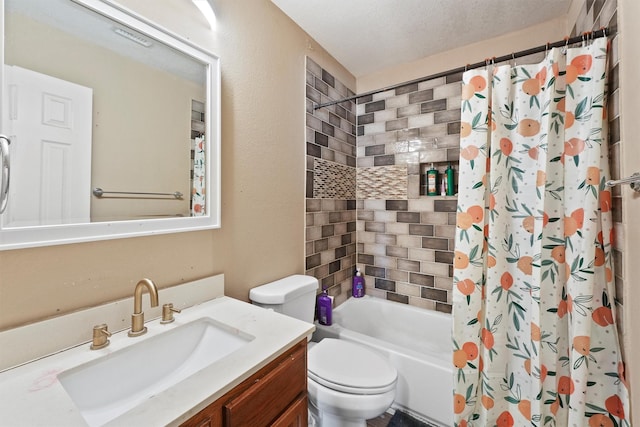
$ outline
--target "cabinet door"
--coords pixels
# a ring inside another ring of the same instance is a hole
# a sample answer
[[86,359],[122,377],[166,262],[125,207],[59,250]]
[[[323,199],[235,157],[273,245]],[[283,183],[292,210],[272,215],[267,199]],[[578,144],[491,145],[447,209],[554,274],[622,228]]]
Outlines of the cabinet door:
[[306,394],[306,347],[301,347],[285,360],[240,395],[224,405],[225,423],[226,427],[241,427],[250,426],[254,427],[267,426],[277,418],[302,394]]
[[307,396],[303,395],[296,400],[272,425],[272,427],[308,427],[308,405]]

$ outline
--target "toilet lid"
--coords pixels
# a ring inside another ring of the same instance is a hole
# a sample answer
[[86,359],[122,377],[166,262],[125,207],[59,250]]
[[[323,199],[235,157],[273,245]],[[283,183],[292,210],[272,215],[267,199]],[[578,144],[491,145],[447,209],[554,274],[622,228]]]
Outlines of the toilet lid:
[[397,371],[389,362],[373,350],[349,341],[330,338],[325,338],[309,350],[308,357],[308,370],[309,378],[324,386],[337,391],[354,394],[379,394],[394,389],[397,377]]

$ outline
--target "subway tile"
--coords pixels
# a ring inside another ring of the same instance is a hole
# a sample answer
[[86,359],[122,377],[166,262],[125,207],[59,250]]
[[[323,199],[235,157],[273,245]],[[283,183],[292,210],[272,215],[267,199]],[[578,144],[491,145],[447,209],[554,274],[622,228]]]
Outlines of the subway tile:
[[389,223],[395,222],[396,218],[396,213],[393,211],[378,211],[374,212],[374,222]]
[[373,221],[374,219],[374,211],[364,210],[358,210],[357,213],[357,218],[358,220],[369,221]]
[[459,73],[451,74],[446,76],[446,83],[448,84],[462,81],[462,77],[463,73],[461,72]]
[[347,254],[346,246],[343,246],[335,248],[335,258],[338,259],[345,257]]
[[365,95],[367,96],[362,96],[357,98],[356,103],[359,104],[365,104],[370,103],[373,99],[372,95]]
[[423,237],[422,240],[422,247],[428,249],[445,250],[449,249],[448,239],[439,238]]
[[[407,106],[398,108],[397,111],[397,117],[399,118],[408,117],[410,122],[413,115],[414,116],[420,114],[420,105],[418,104],[413,104]],[[412,127],[410,123],[409,125],[407,126]]]
[[368,103],[365,107],[365,113],[369,113],[386,109],[385,104],[385,99],[377,101]]
[[446,251],[436,251],[435,254],[435,261],[440,263],[453,264],[454,253],[452,252]]
[[447,292],[444,290],[433,288],[426,287],[422,287],[421,292],[421,297],[427,299],[443,302],[447,302]]
[[325,95],[328,95],[328,85],[320,79],[316,78],[314,84],[314,88]]
[[394,120],[386,121],[385,129],[387,132],[397,130],[403,129],[407,128],[408,124],[408,118],[404,117],[406,118],[402,118]]
[[366,222],[365,225],[365,231],[367,231],[383,233],[385,232],[385,225],[384,223],[374,222]]
[[[439,225],[448,225],[448,214],[441,212],[421,212],[420,215],[420,222],[424,224],[430,224],[438,226]],[[437,230],[437,226],[436,229]]]
[[435,114],[434,119],[434,123],[442,123],[455,122],[459,122],[461,118],[461,109],[456,109],[457,110],[438,111],[433,114]]
[[422,103],[421,106],[421,114],[424,114],[439,111],[446,110],[447,107],[445,99],[438,99],[438,100],[427,102]]
[[365,147],[365,155],[368,156],[373,156],[384,155],[385,153],[385,145],[375,145],[371,146]]
[[387,270],[386,274],[388,279],[391,280],[396,281],[396,283],[401,282],[408,282],[409,278],[409,273],[405,271],[401,271],[396,269],[387,269]]
[[[424,128],[431,127],[434,123],[434,113],[424,113],[426,114],[421,114],[408,117],[407,127],[411,128]],[[427,143],[426,141],[422,141],[423,143]]]
[[[390,257],[403,258],[407,258],[408,256],[408,248],[404,247],[396,246],[387,246],[386,249],[386,255]],[[406,269],[402,269],[398,266],[399,269],[404,270],[408,270]]]
[[[307,143],[307,155],[313,156],[314,157],[321,158],[321,151],[322,153],[320,146],[317,145],[312,143]],[[313,175],[312,177],[311,181],[313,181]]]
[[370,113],[362,115],[361,115],[357,117],[357,123],[358,125],[362,125],[374,123],[374,113]]
[[448,123],[447,126],[447,133],[450,134],[460,134],[460,122],[454,122],[452,123]]
[[329,136],[335,136],[335,130],[334,126],[328,123],[324,122],[322,122],[322,133],[323,133]]
[[316,267],[320,265],[320,262],[321,258],[320,254],[315,254],[310,256],[306,257],[306,270],[308,270]]
[[330,262],[329,265],[329,274],[332,274],[340,270],[341,266],[340,260],[335,260],[337,261]]
[[322,226],[322,235],[323,239],[325,237],[332,236],[334,233],[334,226],[332,225],[324,225],[326,226]]
[[419,103],[432,100],[433,98],[433,89],[425,89],[427,90],[423,90],[409,94],[409,102],[410,104]]
[[407,94],[402,94],[404,95],[397,96],[390,98],[386,99],[386,108],[389,109],[398,109],[409,106],[409,95]]
[[408,258],[411,259],[420,261],[435,262],[435,251],[431,249],[424,249],[420,247],[416,248],[409,248],[409,254]]
[[452,312],[452,306],[451,304],[439,303],[440,302],[436,303],[436,311],[442,312],[444,313],[451,314]]
[[393,292],[395,292],[396,288],[396,285],[394,281],[384,279],[380,278],[376,278],[375,281],[375,288]]
[[[389,246],[392,246],[397,244],[397,237],[396,235],[388,234],[377,233],[375,239],[375,243],[381,244]],[[387,256],[388,254],[388,249],[387,251]]]
[[455,97],[459,98],[456,107],[460,106],[460,98],[462,85],[457,82],[453,83],[434,88],[434,99],[445,99]]
[[409,273],[409,282],[418,285],[422,286],[433,287],[434,283],[434,276],[422,274],[416,272],[413,272]]
[[408,201],[406,200],[386,200],[385,205],[385,210],[402,211],[406,211],[408,208]]
[[408,223],[420,223],[421,221],[421,214],[418,212],[398,212],[397,215],[397,222]]
[[365,270],[364,272],[365,276],[380,278],[385,278],[386,276],[386,271],[384,268],[376,267],[371,265],[367,265],[365,266]]
[[386,232],[391,234],[395,234],[400,236],[403,235],[408,235],[408,223],[404,223],[393,222],[386,224]]
[[328,249],[328,239],[325,238],[323,239],[316,240],[312,243],[314,243],[314,251],[315,253],[322,252]]
[[434,203],[434,210],[437,212],[456,212],[457,208],[457,200],[435,200]]
[[395,165],[395,156],[393,155],[384,155],[380,156],[375,156],[374,159],[374,166],[384,166]]
[[426,236],[433,236],[433,226],[431,225],[417,224],[409,224],[409,234],[411,235]]
[[375,260],[374,256],[366,254],[360,253],[358,253],[358,262],[362,264],[366,264],[373,265],[375,261]]
[[398,240],[397,242],[398,246],[406,247],[410,249],[414,248],[417,249],[422,248],[422,237],[420,236],[398,235]]
[[408,304],[409,301],[409,297],[405,295],[401,295],[393,292],[387,292],[387,300],[405,304]]
[[435,276],[449,277],[451,275],[449,267],[453,268],[453,266],[448,264],[444,264],[437,262],[423,262],[420,266],[420,272],[428,274]]
[[420,272],[420,262],[418,261],[414,261],[406,259],[398,259],[397,262],[397,268],[400,270],[412,272]]
[[418,83],[412,83],[414,84],[405,85],[395,89],[395,93],[396,95],[400,95],[412,92],[416,92],[418,89]]
[[[323,69],[322,72],[322,80],[325,82],[330,86],[335,88],[336,86],[335,78],[328,72],[327,71]],[[340,95],[344,96],[343,94]]]

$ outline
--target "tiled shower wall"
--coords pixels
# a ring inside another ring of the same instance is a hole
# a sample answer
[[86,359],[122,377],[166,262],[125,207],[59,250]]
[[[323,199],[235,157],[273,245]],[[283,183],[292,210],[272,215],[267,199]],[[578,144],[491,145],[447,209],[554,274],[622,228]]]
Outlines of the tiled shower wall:
[[[350,296],[351,275],[356,264],[365,273],[367,293],[383,298],[446,312],[451,311],[452,265],[454,244],[456,196],[421,196],[420,176],[432,161],[441,171],[450,160],[456,168],[459,155],[460,103],[461,75],[454,75],[407,86],[359,99],[357,108],[350,102],[314,111],[313,105],[332,99],[340,99],[352,93],[309,58],[307,64],[307,230],[306,254],[307,273],[319,278],[338,304]],[[574,28],[573,34],[606,26],[611,27],[612,57],[610,62],[609,111],[612,177],[619,178],[620,133],[618,99],[617,16],[616,0],[587,0]],[[621,321],[623,287],[621,241],[623,237],[618,225],[618,246],[614,252],[618,313]],[[612,213],[619,226],[622,220],[620,188],[615,188]],[[544,54],[518,59],[518,64],[539,62]]]
[[347,299],[350,294],[350,287],[356,261],[356,206],[355,197],[356,167],[355,104],[349,101],[316,110],[314,106],[328,101],[342,99],[353,95],[352,91],[312,60],[307,57],[306,72],[306,241],[305,251],[306,273],[319,279],[322,287],[329,289],[330,295],[334,296],[336,305]]
[[[432,161],[441,172],[449,160],[457,162],[459,155],[459,135],[461,75],[451,75],[358,99],[357,116],[358,154],[357,159],[358,265],[363,266],[369,280],[367,292],[384,298],[447,312],[451,310],[452,266],[454,244],[456,197],[420,196],[420,176]],[[610,27],[613,51],[610,64],[609,111],[612,173],[613,178],[619,178],[619,156],[620,134],[618,103],[618,86],[617,29],[616,0],[587,0],[573,32],[591,31],[604,26]],[[622,309],[622,254],[618,247],[614,253],[616,269],[617,306]],[[616,222],[621,223],[621,207],[620,188],[614,190],[613,217]],[[518,59],[519,64],[540,62],[543,57],[543,53]],[[397,177],[404,174],[404,181]]]
[[358,217],[358,265],[363,266],[367,280],[367,292],[382,298],[445,312],[451,312],[452,270],[457,201],[455,196],[420,196],[420,178],[426,165],[432,162],[441,170],[450,162],[457,167],[459,149],[461,75],[452,75],[379,93],[358,100],[358,168],[357,183]]

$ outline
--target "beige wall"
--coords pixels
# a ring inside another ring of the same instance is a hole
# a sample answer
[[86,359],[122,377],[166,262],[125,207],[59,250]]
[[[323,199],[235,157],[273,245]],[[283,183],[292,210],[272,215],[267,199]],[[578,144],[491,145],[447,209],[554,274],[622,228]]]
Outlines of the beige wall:
[[215,33],[208,30],[207,24],[193,4],[185,0],[165,0],[158,2],[143,0],[119,0],[122,4],[208,48],[221,58],[222,80],[222,229],[0,252],[0,330],[130,295],[136,282],[142,277],[150,277],[162,288],[217,273],[225,273],[227,295],[246,300],[250,287],[290,274],[304,272],[305,128],[305,55],[311,56],[344,83],[355,88],[354,78],[337,63],[268,0],[239,1],[233,0],[215,0],[219,23]]
[[[637,124],[640,111],[640,88],[638,84],[640,65],[640,29],[638,25],[640,18],[640,3],[636,0],[618,0],[618,11],[620,30],[620,40],[619,44],[621,63],[620,76],[621,140],[627,142],[621,145],[621,175],[624,177],[640,171],[640,137]],[[624,321],[627,326],[624,341],[627,358],[627,377],[631,385],[632,411],[633,418],[637,423],[640,419],[640,360],[638,356],[640,352],[640,310],[640,290],[634,280],[629,279],[625,289],[625,302]],[[623,209],[625,228],[624,252],[626,256],[624,278],[640,278],[640,265],[637,261],[640,254],[640,195],[624,185],[623,192]]]
[[412,62],[398,65],[357,79],[357,93],[362,93],[399,83],[416,79],[436,73],[483,61],[487,58],[503,56],[511,53],[563,39],[567,32],[567,23],[566,16],[550,21],[501,36],[437,54]]

